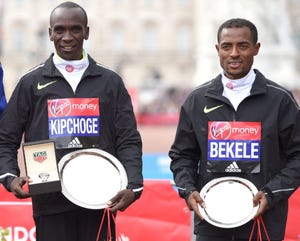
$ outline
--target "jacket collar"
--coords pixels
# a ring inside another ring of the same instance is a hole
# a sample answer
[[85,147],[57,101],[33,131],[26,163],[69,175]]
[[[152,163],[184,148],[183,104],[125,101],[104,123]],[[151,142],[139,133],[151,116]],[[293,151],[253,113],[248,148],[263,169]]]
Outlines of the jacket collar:
[[[53,62],[53,53],[52,53],[49,58],[45,61],[43,70],[42,75],[48,77],[62,77],[62,75],[59,71],[55,66]],[[83,76],[83,78],[87,76],[98,76],[102,75],[101,70],[99,73],[99,68],[95,60],[88,55],[89,61],[89,65],[86,71]]]
[[[266,83],[267,85],[267,80],[261,72],[256,69],[254,69],[256,76],[256,77],[251,89],[251,95],[263,94],[266,93],[267,89]],[[220,73],[215,79],[211,80],[210,84],[205,95],[206,96],[218,96],[218,97],[222,96],[223,92],[223,85],[221,79],[222,77]]]
[[256,78],[253,84],[251,91],[251,95],[261,94],[265,94],[267,91],[267,80],[263,74],[259,71],[256,69],[254,70],[256,74]]

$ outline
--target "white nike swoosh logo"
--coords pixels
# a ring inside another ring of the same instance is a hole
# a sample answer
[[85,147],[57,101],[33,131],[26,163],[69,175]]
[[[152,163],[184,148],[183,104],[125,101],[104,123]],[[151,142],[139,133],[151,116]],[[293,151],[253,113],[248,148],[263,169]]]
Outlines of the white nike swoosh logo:
[[223,106],[223,104],[221,105],[216,106],[209,108],[207,108],[207,106],[204,107],[203,112],[207,114],[208,113],[213,111]]
[[52,81],[45,84],[42,84],[38,83],[37,88],[39,90],[40,90],[49,86],[50,85],[55,83],[56,82],[58,81],[56,80],[54,81]]

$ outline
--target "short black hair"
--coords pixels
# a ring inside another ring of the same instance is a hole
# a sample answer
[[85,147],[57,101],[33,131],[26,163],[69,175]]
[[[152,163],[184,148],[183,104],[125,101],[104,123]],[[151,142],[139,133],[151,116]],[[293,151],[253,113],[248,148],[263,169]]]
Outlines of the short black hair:
[[78,4],[71,1],[68,1],[64,2],[55,7],[52,11],[50,15],[50,19],[51,21],[51,17],[55,10],[59,8],[77,8],[81,9],[84,15],[86,22],[86,26],[88,23],[88,19],[87,14],[84,8],[82,7]]
[[220,42],[220,38],[222,30],[225,28],[235,28],[248,27],[251,32],[253,43],[256,44],[258,40],[258,34],[256,26],[251,22],[248,20],[241,18],[233,18],[226,21],[221,25],[220,26],[217,33],[217,37],[218,43]]

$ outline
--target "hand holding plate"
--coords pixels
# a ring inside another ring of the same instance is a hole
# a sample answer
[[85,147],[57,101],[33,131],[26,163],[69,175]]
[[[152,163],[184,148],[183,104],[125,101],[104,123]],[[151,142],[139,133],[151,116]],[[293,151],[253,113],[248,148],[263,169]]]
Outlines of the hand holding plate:
[[199,209],[199,205],[203,208],[205,208],[205,204],[198,191],[193,191],[188,197],[186,200],[186,202],[191,211],[192,209],[200,219],[203,220],[203,218],[201,214],[200,213]]
[[199,206],[200,213],[205,220],[211,224],[218,227],[225,228],[232,228],[240,226],[246,223],[252,219],[257,213],[260,204],[258,204],[260,199],[256,201],[257,206],[254,206],[254,198],[257,192],[257,188],[253,183],[246,179],[238,177],[232,176],[228,176],[224,177],[216,178],[210,181],[201,189],[200,194],[205,203],[205,207],[203,208]]
[[260,216],[266,211],[269,209],[267,199],[265,193],[261,191],[259,191],[253,198],[253,203],[255,208],[258,204],[259,206],[259,207],[257,211],[257,212],[253,218],[254,219]]
[[23,187],[25,184],[30,182],[30,178],[28,177],[15,177],[12,181],[10,185],[10,189],[16,197],[22,199],[27,198],[31,196],[28,191],[24,190]]
[[135,200],[135,196],[134,192],[130,189],[120,190],[109,202],[108,200],[107,206],[109,207],[111,212],[115,212],[119,210],[122,211],[123,211],[132,204]]
[[[82,149],[66,154],[59,162],[58,166],[60,174],[62,187],[62,192],[65,197],[75,204],[82,207],[92,209],[100,209],[107,208],[109,204],[115,210],[125,209],[132,202],[127,193],[124,189],[126,189],[128,183],[127,176],[125,169],[121,162],[109,153],[99,149]],[[129,190],[129,195],[134,191]],[[125,193],[119,192],[123,189]]]

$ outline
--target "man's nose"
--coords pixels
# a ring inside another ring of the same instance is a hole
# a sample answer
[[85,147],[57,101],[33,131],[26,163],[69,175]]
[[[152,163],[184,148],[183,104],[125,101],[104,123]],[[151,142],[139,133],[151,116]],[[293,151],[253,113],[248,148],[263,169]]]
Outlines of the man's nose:
[[233,46],[232,49],[231,54],[229,55],[234,56],[238,56],[239,54],[239,50],[237,46]]
[[61,38],[65,41],[69,41],[73,39],[73,36],[71,32],[69,31],[65,31],[64,35],[63,33],[63,38]]

